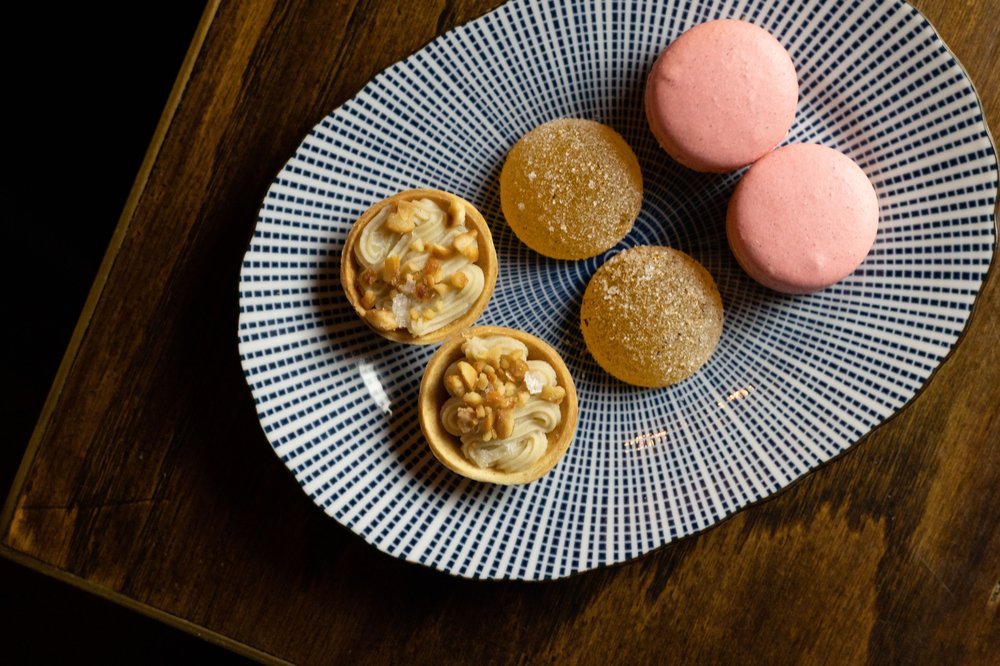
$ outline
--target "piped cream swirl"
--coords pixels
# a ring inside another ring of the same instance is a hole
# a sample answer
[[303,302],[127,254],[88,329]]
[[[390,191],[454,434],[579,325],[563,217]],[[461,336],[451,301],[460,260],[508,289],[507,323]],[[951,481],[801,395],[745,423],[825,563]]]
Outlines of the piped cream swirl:
[[[512,431],[504,437],[498,437],[488,429],[478,428],[469,432],[469,417],[470,401],[463,395],[450,397],[441,408],[441,421],[446,431],[462,440],[461,451],[466,458],[481,468],[493,468],[510,473],[531,469],[545,453],[548,447],[547,435],[559,425],[562,416],[559,401],[553,401],[557,379],[556,372],[550,364],[541,360],[526,360],[526,371],[513,387],[505,386],[508,396],[514,396]],[[464,358],[450,365],[444,377],[460,375],[460,363],[487,365],[507,377],[505,384],[514,384],[507,371],[498,369],[502,358],[523,360],[527,358],[528,349],[522,342],[506,336],[489,336],[469,339],[462,347]],[[469,390],[488,397],[494,385],[483,390],[481,377],[479,386],[474,385]],[[504,387],[497,382],[496,387],[502,394]]]
[[[383,208],[362,231],[354,248],[354,255],[360,267],[362,276],[368,271],[378,277],[362,288],[372,291],[373,302],[368,304],[369,309],[388,311],[396,328],[404,328],[414,337],[424,336],[443,327],[464,315],[479,298],[485,287],[485,274],[477,264],[455,248],[457,237],[470,234],[462,214],[460,220],[449,220],[449,212],[433,200],[426,198]],[[412,205],[412,212],[408,217],[414,227],[402,234],[391,229],[393,218],[404,205]],[[388,263],[397,262],[399,279],[386,281]],[[426,283],[423,275],[431,261],[436,263],[433,279]]]

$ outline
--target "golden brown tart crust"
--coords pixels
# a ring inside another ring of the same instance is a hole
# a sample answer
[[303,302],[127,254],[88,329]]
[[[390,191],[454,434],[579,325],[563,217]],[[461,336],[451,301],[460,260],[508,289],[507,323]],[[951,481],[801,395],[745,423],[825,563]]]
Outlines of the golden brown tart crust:
[[[550,346],[536,337],[522,331],[503,327],[481,326],[466,330],[446,341],[428,362],[420,388],[418,403],[419,421],[426,439],[433,453],[445,466],[461,475],[475,480],[505,485],[524,484],[536,480],[550,471],[565,454],[574,436],[578,420],[578,404],[576,390],[571,374],[559,354]],[[452,363],[464,357],[462,346],[470,337],[507,336],[523,343],[528,348],[528,360],[543,360],[550,364],[556,373],[557,385],[564,388],[566,395],[560,404],[561,422],[547,435],[548,446],[543,456],[529,469],[517,472],[506,472],[491,468],[480,468],[463,455],[459,439],[446,431],[441,420],[441,407],[450,396],[443,385],[444,373]]]
[[[457,195],[434,189],[416,189],[402,192],[380,201],[364,212],[353,226],[346,239],[342,253],[340,275],[343,288],[348,300],[359,316],[371,329],[387,339],[398,342],[414,344],[431,344],[446,339],[475,322],[485,309],[492,295],[496,283],[498,262],[495,248],[489,227],[482,215],[472,204]],[[387,206],[396,206],[401,201],[414,201],[429,198],[447,211],[455,204],[464,208],[465,214],[464,224],[470,230],[478,232],[478,258],[474,263],[482,269],[484,277],[484,289],[464,315],[440,328],[423,336],[415,337],[404,328],[385,331],[372,326],[365,316],[368,310],[362,304],[362,296],[357,287],[359,274],[362,269],[354,253],[355,244],[359,241],[363,229]]]

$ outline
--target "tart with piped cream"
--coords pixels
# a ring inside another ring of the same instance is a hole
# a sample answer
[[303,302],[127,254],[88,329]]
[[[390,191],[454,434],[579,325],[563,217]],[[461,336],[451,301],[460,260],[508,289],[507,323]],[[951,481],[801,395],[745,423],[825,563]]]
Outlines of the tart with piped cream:
[[500,484],[522,484],[536,480],[551,470],[565,454],[574,435],[578,417],[577,395],[572,377],[558,353],[544,341],[522,331],[502,327],[482,326],[466,330],[445,342],[430,360],[424,374],[419,393],[419,417],[422,430],[435,456],[448,468],[470,479]]
[[484,218],[472,204],[453,194],[431,189],[419,189],[402,192],[377,203],[360,217],[348,235],[342,255],[341,280],[348,299],[360,317],[380,335],[394,341],[421,344],[438,342],[473,323],[483,312],[493,292],[497,275],[497,257],[489,228]]

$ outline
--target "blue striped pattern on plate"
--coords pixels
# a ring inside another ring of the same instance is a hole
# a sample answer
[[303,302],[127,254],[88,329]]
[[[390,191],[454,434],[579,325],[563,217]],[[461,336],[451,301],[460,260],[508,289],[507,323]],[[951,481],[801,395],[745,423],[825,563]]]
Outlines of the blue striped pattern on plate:
[[[239,337],[242,362],[266,437],[306,492],[325,512],[386,553],[457,575],[478,578],[548,579],[634,558],[673,540],[706,528],[754,501],[770,495],[841,452],[909,401],[957,342],[990,264],[995,244],[996,159],[972,84],[928,22],[906,3],[857,0],[632,2],[514,2],[451,32],[384,72],[314,128],[278,175],[264,201],[241,272]],[[581,417],[575,444],[551,474],[525,487],[488,486],[459,478],[437,463],[423,441],[414,412],[419,380],[433,348],[393,344],[368,331],[349,307],[339,285],[339,257],[349,225],[371,204],[400,190],[427,186],[454,192],[477,204],[492,226],[500,260],[497,290],[480,323],[518,327],[546,340],[562,353],[578,385]],[[661,48],[695,23],[721,17],[743,17],[771,31],[789,49],[800,76],[801,100],[788,142],[814,141],[839,149],[857,161],[875,184],[882,208],[876,245],[862,267],[842,282],[814,295],[784,298],[755,285],[739,270],[726,245],[724,221],[727,199],[740,174],[720,176],[688,172],[663,155],[646,127],[641,100],[644,76]],[[508,148],[531,127],[560,116],[587,117],[612,125],[630,142],[642,165],[646,187],[644,206],[634,229],[617,248],[590,261],[564,262],[542,258],[518,242],[503,221],[498,202],[498,174]],[[579,302],[589,277],[613,252],[638,244],[665,244],[684,250],[705,264],[718,282],[727,310],[722,344],[702,372],[673,388],[644,391],[613,380],[590,359],[578,331]]]

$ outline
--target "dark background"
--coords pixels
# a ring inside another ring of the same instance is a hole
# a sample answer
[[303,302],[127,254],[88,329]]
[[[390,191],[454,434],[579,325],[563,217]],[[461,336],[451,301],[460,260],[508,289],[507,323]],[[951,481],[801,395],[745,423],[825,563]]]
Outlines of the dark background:
[[[4,176],[2,182],[6,260],[4,266],[6,343],[2,346],[3,375],[7,388],[2,417],[7,426],[6,445],[0,448],[0,495],[5,500],[37,419],[203,11],[203,2],[162,2],[106,7],[97,3],[72,3],[54,8],[46,3],[25,3],[3,21],[3,61],[7,82],[4,107]],[[202,640],[0,557],[1,664],[75,663],[186,663],[200,658],[213,663],[245,663],[243,659]]]

